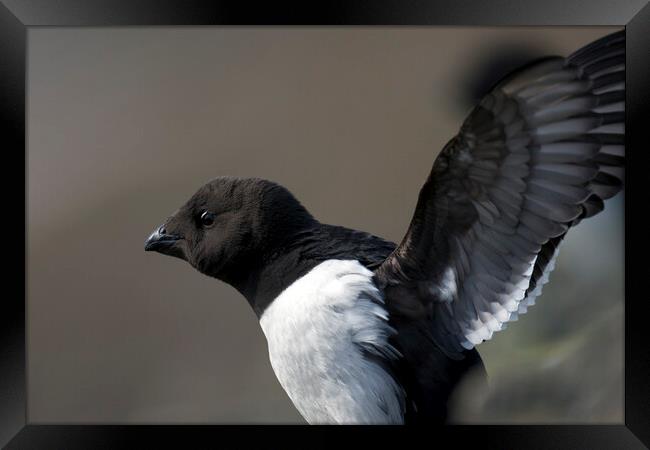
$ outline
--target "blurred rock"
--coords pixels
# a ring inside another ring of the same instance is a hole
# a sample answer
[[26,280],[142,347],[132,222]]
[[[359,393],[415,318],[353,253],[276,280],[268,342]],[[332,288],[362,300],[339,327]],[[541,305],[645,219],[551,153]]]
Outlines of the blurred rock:
[[456,423],[492,424],[499,423],[584,423],[617,424],[623,423],[623,381],[622,356],[623,340],[621,330],[623,311],[621,305],[616,305],[603,313],[597,322],[576,330],[571,340],[556,342],[543,342],[527,349],[527,356],[521,364],[507,364],[508,355],[502,355],[504,362],[498,369],[489,374],[489,390],[479,389],[475,378],[469,376],[452,403],[452,421]]

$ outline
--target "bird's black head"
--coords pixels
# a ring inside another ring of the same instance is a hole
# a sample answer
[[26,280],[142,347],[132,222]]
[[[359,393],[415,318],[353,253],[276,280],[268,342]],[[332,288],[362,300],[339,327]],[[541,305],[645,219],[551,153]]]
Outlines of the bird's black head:
[[222,280],[236,286],[249,274],[261,266],[284,246],[294,236],[315,223],[314,219],[286,188],[270,181],[254,178],[219,177],[209,182],[198,190],[188,201],[149,236],[145,243],[145,251],[154,251],[186,260],[195,268],[205,274]]

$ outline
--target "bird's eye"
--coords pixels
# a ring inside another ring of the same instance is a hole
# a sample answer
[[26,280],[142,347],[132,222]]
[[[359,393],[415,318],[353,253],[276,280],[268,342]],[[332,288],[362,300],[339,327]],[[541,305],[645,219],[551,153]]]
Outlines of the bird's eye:
[[201,214],[200,218],[200,222],[203,227],[208,228],[206,227],[211,227],[214,223],[215,219],[215,215],[209,211],[205,211]]

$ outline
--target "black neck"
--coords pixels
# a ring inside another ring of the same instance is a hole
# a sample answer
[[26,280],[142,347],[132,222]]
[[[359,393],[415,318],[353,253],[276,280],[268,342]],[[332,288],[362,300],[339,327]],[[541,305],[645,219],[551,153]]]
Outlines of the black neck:
[[252,264],[248,264],[247,271],[238,271],[244,275],[227,277],[223,279],[237,289],[247,300],[259,318],[268,306],[283,290],[318,264],[329,257],[324,249],[325,237],[325,226],[316,222],[310,227],[302,230],[283,242],[282,246],[267,252],[263,255],[256,255]]
[[314,221],[308,226],[294,233],[273,251],[252,259],[256,262],[247,264],[247,270],[238,270],[234,272],[241,275],[221,278],[236,288],[247,300],[259,318],[270,304],[282,291],[323,261],[330,259],[353,259],[373,270],[394,250],[395,244],[367,233],[338,226],[327,225]]

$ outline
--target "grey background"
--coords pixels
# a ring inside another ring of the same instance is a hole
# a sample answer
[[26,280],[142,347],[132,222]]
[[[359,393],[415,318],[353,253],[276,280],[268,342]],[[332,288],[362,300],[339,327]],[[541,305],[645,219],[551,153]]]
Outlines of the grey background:
[[[181,261],[142,251],[144,238],[208,179],[220,175],[260,176],[285,184],[320,220],[361,229],[398,241],[408,225],[419,190],[438,151],[456,131],[470,107],[467,92],[473,79],[503,54],[566,54],[609,32],[611,28],[526,28],[388,27],[246,28],[207,27],[197,28],[29,29],[28,44],[28,413],[30,422],[147,423],[302,423],[274,376],[267,358],[265,341],[251,309],[233,288],[203,276]],[[491,379],[491,392],[477,392],[470,382],[455,401],[454,416],[460,422],[621,423],[623,419],[623,197],[609,201],[605,212],[568,234],[550,283],[531,312],[479,348]]]

